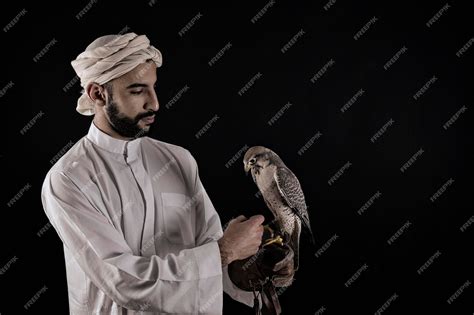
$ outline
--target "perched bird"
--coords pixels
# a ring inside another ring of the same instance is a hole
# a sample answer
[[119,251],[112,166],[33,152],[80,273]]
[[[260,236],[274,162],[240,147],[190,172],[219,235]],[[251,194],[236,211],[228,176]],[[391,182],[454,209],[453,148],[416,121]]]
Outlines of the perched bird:
[[314,239],[311,227],[304,195],[300,184],[297,178],[292,171],[288,168],[277,154],[268,148],[261,146],[253,146],[247,150],[243,158],[244,168],[247,173],[251,171],[252,177],[262,195],[267,206],[273,214],[281,235],[284,235],[284,242],[287,242],[294,252],[294,270],[297,271],[299,264],[299,241],[302,225],[308,230],[311,240],[314,245]]

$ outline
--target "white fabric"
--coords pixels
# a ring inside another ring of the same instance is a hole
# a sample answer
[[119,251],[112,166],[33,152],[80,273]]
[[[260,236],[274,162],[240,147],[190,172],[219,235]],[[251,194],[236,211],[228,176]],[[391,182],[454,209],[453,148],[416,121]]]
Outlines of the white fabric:
[[219,217],[200,180],[196,161],[187,149],[147,137],[126,141],[113,138],[102,132],[92,122],[88,135],[79,140],[48,172],[42,186],[42,203],[47,216],[63,242],[68,286],[70,313],[75,315],[90,314],[215,314],[222,314],[223,290],[233,298],[249,306],[253,306],[253,294],[238,289],[230,282],[226,268],[222,269],[217,241],[223,234]]
[[[108,35],[100,37],[95,40],[87,47],[85,51],[78,55],[76,59],[71,62],[73,68],[80,79],[81,85],[86,91],[88,85],[94,82],[101,85],[109,81],[119,77],[132,70],[140,64],[145,62],[150,59],[159,67],[162,65],[162,56],[160,51],[151,45],[149,39],[144,35],[139,36],[134,33],[127,33],[122,35]],[[94,115],[94,104],[85,91],[78,100],[76,110],[83,115]]]

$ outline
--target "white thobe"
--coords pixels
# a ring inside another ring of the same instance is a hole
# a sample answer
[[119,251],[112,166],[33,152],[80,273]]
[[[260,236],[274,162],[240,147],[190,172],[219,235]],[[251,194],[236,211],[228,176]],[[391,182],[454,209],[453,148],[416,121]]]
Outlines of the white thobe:
[[196,161],[187,149],[147,137],[126,141],[114,138],[106,134],[91,123],[88,134],[77,142],[51,169],[46,176],[42,189],[42,203],[47,216],[64,244],[64,249],[70,313],[75,315],[108,314],[222,314],[223,290],[233,298],[249,306],[253,306],[253,294],[239,289],[230,281],[227,270],[221,267],[220,253],[217,241],[223,234],[220,219],[200,180]]

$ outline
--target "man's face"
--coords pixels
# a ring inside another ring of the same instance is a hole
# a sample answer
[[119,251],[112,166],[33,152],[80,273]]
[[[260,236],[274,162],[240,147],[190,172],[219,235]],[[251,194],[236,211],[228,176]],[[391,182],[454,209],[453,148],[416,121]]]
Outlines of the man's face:
[[106,107],[105,105],[106,116],[109,123],[114,130],[123,137],[130,138],[135,138],[144,136],[149,131],[150,127],[154,120],[154,116],[158,110],[159,106],[156,94],[154,89],[156,81],[156,64],[152,61],[141,64],[131,71],[120,77],[109,82],[107,90],[108,97]]

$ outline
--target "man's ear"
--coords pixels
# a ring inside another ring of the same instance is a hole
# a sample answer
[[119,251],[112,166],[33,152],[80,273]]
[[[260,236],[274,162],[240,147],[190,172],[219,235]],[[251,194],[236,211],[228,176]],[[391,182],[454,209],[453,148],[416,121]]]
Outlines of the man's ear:
[[88,85],[86,89],[86,92],[90,99],[93,101],[95,105],[104,106],[106,103],[106,99],[105,88],[97,83],[93,82]]

